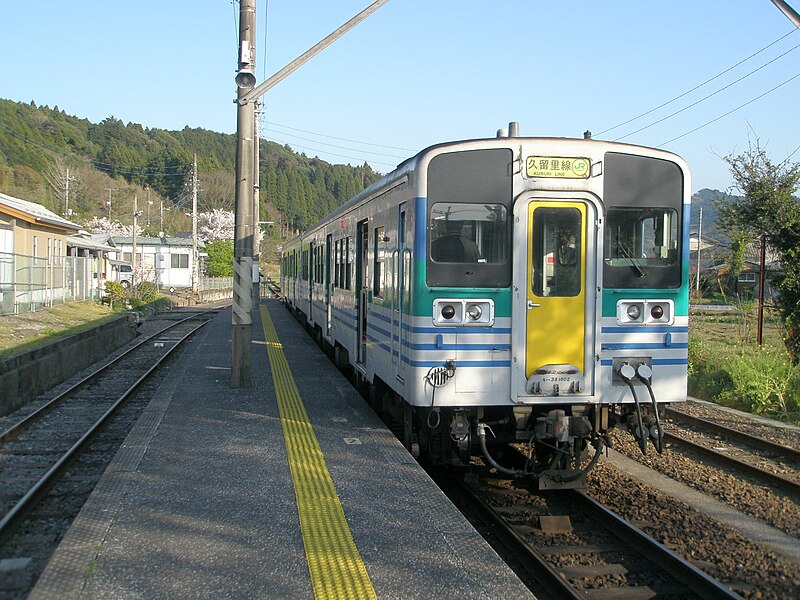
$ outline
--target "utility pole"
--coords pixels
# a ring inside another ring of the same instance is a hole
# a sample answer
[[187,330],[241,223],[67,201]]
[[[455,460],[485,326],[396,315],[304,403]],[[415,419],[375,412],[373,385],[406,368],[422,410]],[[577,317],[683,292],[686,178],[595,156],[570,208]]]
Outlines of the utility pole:
[[147,203],[148,203],[147,212],[147,227],[149,228],[151,225],[151,217],[150,212],[152,204],[151,195],[151,191],[149,187],[147,187],[148,198]]
[[239,60],[236,78],[237,90],[237,131],[235,215],[233,314],[232,349],[232,388],[250,387],[251,364],[253,251],[257,218],[253,220],[254,171],[253,167],[254,103],[258,98],[389,1],[377,0],[332,33],[255,88],[255,48],[254,44],[255,10],[255,0],[240,0],[239,35]]
[[260,246],[259,242],[261,235],[260,220],[260,115],[266,111],[260,110],[261,103],[256,101],[254,125],[254,188],[253,215],[254,230],[253,275],[254,286],[253,287],[253,300],[254,306],[258,306],[260,299]]
[[69,208],[69,196],[70,190],[69,188],[70,180],[74,180],[74,178],[70,176],[70,171],[69,167],[66,167],[65,184],[65,206],[64,213],[67,217],[71,216],[71,211]]
[[197,178],[197,158],[195,153],[193,164],[192,189],[192,277],[192,292],[196,294],[198,285],[198,267],[197,263],[198,259],[197,244],[197,195],[198,191]]
[[135,193],[134,199],[132,234],[132,285],[135,287],[138,268],[137,255],[137,220],[138,198]]
[[239,27],[239,49],[238,72],[236,77],[237,89],[237,134],[236,157],[234,260],[232,315],[232,388],[249,388],[251,384],[252,297],[253,237],[253,196],[254,192],[253,167],[254,103],[243,100],[244,96],[255,84],[255,45],[254,41],[255,19],[255,0],[240,0]]
[[701,265],[700,252],[701,254],[702,232],[702,222],[703,210],[700,206],[699,213],[698,240],[697,243],[697,259],[696,290],[698,293],[698,300],[699,298]]
[[112,198],[112,192],[117,190],[116,189],[110,188],[105,188],[108,192],[108,199],[106,203],[108,208],[108,217],[109,223],[111,220]]

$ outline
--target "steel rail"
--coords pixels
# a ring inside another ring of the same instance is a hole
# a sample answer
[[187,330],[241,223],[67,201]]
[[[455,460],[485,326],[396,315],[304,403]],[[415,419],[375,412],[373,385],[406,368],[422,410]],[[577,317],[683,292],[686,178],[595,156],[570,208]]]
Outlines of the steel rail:
[[726,465],[740,470],[754,477],[758,478],[769,485],[777,486],[791,493],[800,495],[800,482],[793,480],[781,475],[764,470],[756,466],[692,441],[672,433],[664,432],[664,439],[673,443],[684,446],[698,453],[706,456]]
[[520,534],[483,500],[463,481],[457,481],[464,493],[481,513],[483,517],[489,520],[501,530],[503,534],[509,538],[523,556],[517,556],[518,560],[532,564],[536,568],[530,569],[534,574],[536,580],[554,599],[585,600],[586,596],[566,581],[546,558],[529,545]]
[[81,389],[106,370],[129,356],[143,345],[160,336],[171,329],[197,317],[217,311],[204,311],[199,313],[195,313],[168,326],[156,333],[141,340],[125,352],[86,376],[58,395],[50,400],[18,422],[12,425],[0,434],[0,443],[8,442],[30,426],[37,420],[56,408],[73,393]]
[[56,483],[60,474],[76,458],[79,453],[102,428],[124,403],[172,353],[187,339],[209,322],[205,321],[184,335],[170,348],[133,384],[114,403],[81,437],[28,491],[0,521],[0,544],[4,543],[34,506]]
[[653,562],[694,593],[703,598],[725,599],[729,600],[733,599],[742,600],[740,596],[652,538],[615,513],[580,490],[571,491],[586,511],[594,517],[608,524],[611,532]]
[[796,449],[761,438],[746,433],[708,420],[684,413],[671,407],[665,408],[665,416],[678,420],[687,424],[694,425],[715,433],[722,435],[764,451],[768,451],[793,460],[800,461],[800,450]]

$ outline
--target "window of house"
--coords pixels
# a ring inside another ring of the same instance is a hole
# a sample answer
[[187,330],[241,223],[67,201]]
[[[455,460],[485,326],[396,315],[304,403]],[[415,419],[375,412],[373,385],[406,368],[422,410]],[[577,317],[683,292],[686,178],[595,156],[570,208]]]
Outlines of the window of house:
[[172,253],[171,256],[171,268],[189,268],[189,254],[180,254]]

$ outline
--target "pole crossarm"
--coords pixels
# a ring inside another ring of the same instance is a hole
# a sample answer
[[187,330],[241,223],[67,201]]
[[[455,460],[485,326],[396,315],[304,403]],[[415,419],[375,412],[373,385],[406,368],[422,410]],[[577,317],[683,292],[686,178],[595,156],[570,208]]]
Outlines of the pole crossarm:
[[248,103],[257,99],[331,44],[388,2],[390,0],[377,0],[318,43],[260,84],[237,99],[238,103]]
[[797,27],[800,28],[800,15],[787,3],[782,0],[771,0],[774,5]]

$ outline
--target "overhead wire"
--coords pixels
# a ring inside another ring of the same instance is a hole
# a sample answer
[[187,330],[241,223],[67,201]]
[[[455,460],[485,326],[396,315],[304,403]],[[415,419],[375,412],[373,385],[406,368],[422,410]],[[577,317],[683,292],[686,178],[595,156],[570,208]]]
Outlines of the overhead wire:
[[[357,161],[367,162],[371,164],[380,164],[394,168],[398,163],[390,163],[379,161],[368,160],[364,157],[355,157],[336,153],[325,150],[324,153],[341,158]],[[289,145],[293,148],[298,148],[312,152],[318,153],[321,152],[319,149],[296,144],[275,137],[271,135],[267,136],[265,134],[264,139],[275,142]]]
[[369,146],[399,150],[410,152],[415,152],[415,150],[396,146],[378,144],[345,138],[328,135],[301,129],[273,122],[270,122],[271,125],[316,136],[359,144]]
[[[311,139],[285,132],[278,132],[282,135],[324,146],[356,152],[365,152],[361,149],[331,144],[317,140]],[[372,152],[367,153],[372,156],[379,156],[393,158],[403,160],[407,157],[391,154]]]
[[765,68],[800,47],[800,43],[787,51],[730,83],[681,109],[651,123],[615,139],[614,141],[618,141],[629,137],[656,125],[681,113],[701,103],[739,83],[759,71]]
[[595,135],[600,136],[608,132],[628,124],[656,111],[697,90],[748,61],[773,46],[787,37],[797,32],[797,28],[795,28],[784,35],[728,68],[701,83],[671,99],[651,109],[632,118],[599,132]]
[[800,77],[800,73],[797,74],[758,96],[723,114],[687,132],[660,144],[656,147],[661,147],[682,138],[703,128],[725,117],[758,100],[783,86]]

